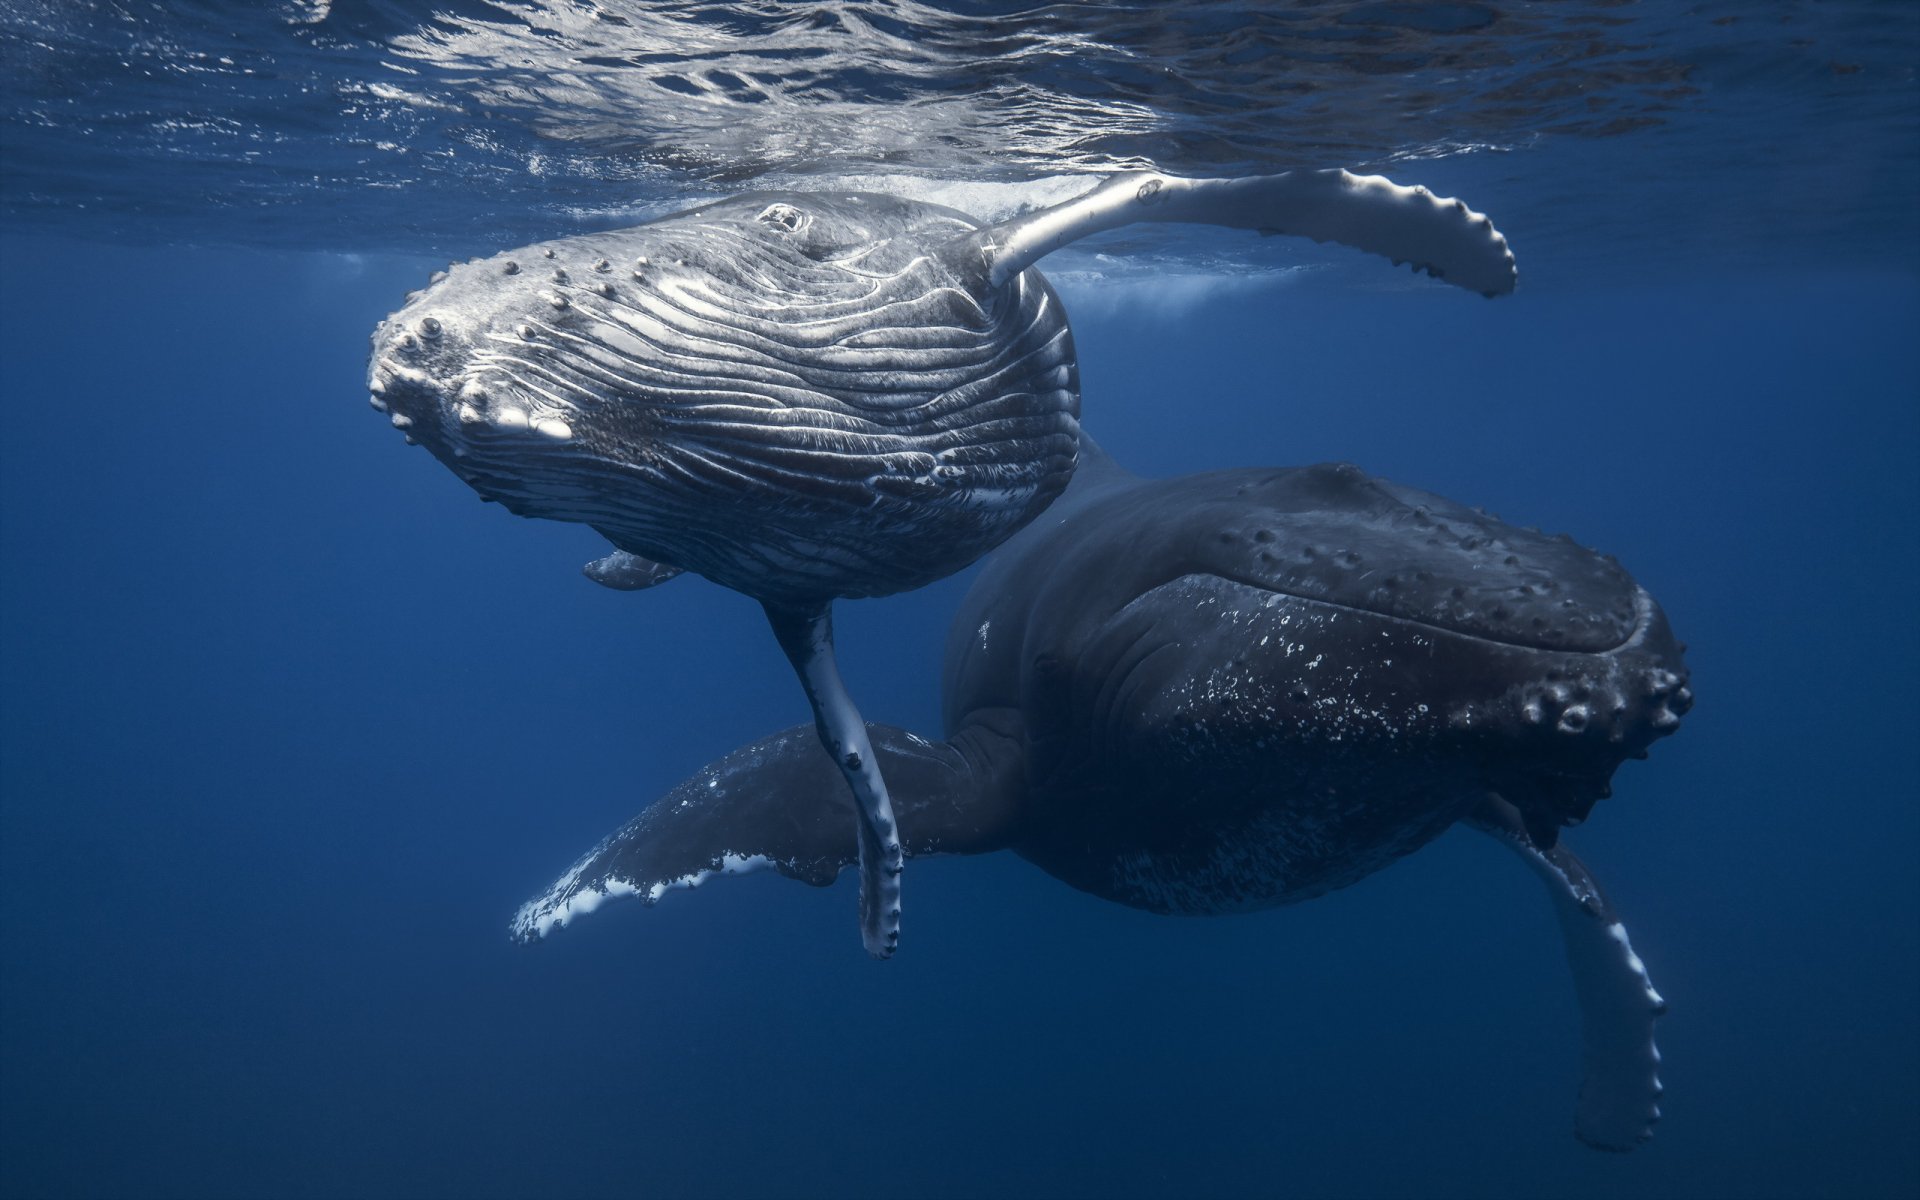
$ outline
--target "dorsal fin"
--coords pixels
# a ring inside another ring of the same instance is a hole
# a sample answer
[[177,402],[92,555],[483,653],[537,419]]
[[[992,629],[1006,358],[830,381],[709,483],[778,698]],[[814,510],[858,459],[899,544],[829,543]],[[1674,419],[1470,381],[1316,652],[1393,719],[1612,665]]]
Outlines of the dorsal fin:
[[1079,453],[1076,468],[1076,478],[1104,479],[1108,477],[1133,478],[1133,476],[1099,445],[1082,426],[1079,438]]
[[1490,219],[1457,200],[1437,197],[1423,187],[1404,187],[1378,176],[1359,176],[1337,169],[1231,179],[1186,179],[1149,172],[1116,174],[1082,196],[973,233],[963,242],[983,257],[995,289],[1055,249],[1095,233],[1143,221],[1204,224],[1307,237],[1319,242],[1334,242],[1407,263],[1445,281],[1490,296],[1511,293],[1517,279],[1512,253]]

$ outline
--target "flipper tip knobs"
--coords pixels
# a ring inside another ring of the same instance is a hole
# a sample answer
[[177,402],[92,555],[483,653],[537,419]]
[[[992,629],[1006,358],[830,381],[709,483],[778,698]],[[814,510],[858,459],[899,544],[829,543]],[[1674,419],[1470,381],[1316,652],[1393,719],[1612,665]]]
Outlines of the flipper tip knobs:
[[879,961],[891,958],[898,948],[901,925],[901,879],[904,867],[904,855],[896,830],[886,836],[876,837],[867,815],[863,813],[859,824],[860,920],[863,943],[868,954]]
[[1355,214],[1368,214],[1364,220],[1333,240],[1411,264],[1434,278],[1492,298],[1513,293],[1517,284],[1517,267],[1510,245],[1487,215],[1471,209],[1462,199],[1438,196],[1425,186],[1404,187],[1378,175],[1362,176],[1341,170],[1314,174],[1330,176],[1346,194]]
[[1405,187],[1379,176],[1364,176],[1336,169],[1227,179],[1187,179],[1150,172],[1115,174],[1082,196],[975,233],[972,243],[988,256],[990,283],[996,287],[1051,251],[1092,234],[1142,221],[1212,225],[1333,242],[1406,263],[1450,284],[1491,297],[1512,293],[1517,281],[1514,255],[1490,219],[1457,199],[1437,197],[1427,187]]

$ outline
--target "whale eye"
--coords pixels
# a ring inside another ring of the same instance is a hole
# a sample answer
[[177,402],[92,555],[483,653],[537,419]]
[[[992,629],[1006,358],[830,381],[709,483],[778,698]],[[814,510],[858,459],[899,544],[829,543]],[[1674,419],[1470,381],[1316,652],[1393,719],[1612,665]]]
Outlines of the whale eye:
[[790,205],[782,203],[775,203],[763,210],[756,219],[786,233],[800,232],[810,221],[808,215]]

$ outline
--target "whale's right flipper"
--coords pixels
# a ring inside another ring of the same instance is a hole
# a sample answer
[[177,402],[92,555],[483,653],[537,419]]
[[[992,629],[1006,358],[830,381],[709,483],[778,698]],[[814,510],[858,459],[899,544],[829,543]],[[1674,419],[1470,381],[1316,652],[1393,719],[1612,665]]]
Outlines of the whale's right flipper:
[[1542,851],[1527,832],[1517,808],[1498,797],[1491,797],[1466,822],[1516,852],[1545,883],[1560,925],[1582,1015],[1584,1075],[1576,1111],[1575,1134],[1585,1144],[1603,1150],[1624,1152],[1649,1139],[1660,1114],[1659,1052],[1654,1039],[1654,1024],[1667,1008],[1630,944],[1626,929],[1588,869],[1561,842]]
[[1458,200],[1438,197],[1423,187],[1405,187],[1379,176],[1361,176],[1335,169],[1229,179],[1188,179],[1148,172],[1117,174],[1082,196],[969,234],[967,244],[986,259],[989,283],[996,288],[1053,250],[1095,233],[1147,221],[1214,225],[1335,242],[1415,266],[1447,282],[1491,297],[1512,292],[1517,277],[1512,253],[1490,219]]
[[905,853],[888,787],[869,739],[866,726],[839,673],[833,638],[831,601],[797,609],[769,603],[763,605],[776,638],[793,666],[814,711],[819,741],[843,776],[855,799],[857,859],[860,870],[859,918],[863,944],[871,956],[884,959],[896,952],[900,932],[902,883]]
[[[822,887],[857,860],[854,800],[840,772],[822,752],[814,728],[803,724],[739,748],[676,787],[581,859],[548,890],[519,909],[510,926],[515,941],[533,942],[611,899],[636,896],[649,905],[674,889],[697,887],[710,877],[766,869]],[[989,720],[969,725],[948,742],[932,742],[891,726],[867,726],[868,741],[891,786],[907,855],[986,853],[1007,846],[1023,768],[1016,730]]]

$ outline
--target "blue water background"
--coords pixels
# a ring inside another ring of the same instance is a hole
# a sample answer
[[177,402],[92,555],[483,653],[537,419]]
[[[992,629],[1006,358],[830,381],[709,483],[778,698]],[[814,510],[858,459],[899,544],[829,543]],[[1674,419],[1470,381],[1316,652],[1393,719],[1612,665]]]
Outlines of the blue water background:
[[[912,864],[901,955],[875,964],[857,946],[852,880],[818,891],[764,873],[597,913],[530,951],[506,942],[510,912],[647,801],[736,744],[802,720],[805,705],[754,604],[694,578],[633,596],[592,587],[576,568],[603,549],[587,530],[511,519],[397,437],[363,401],[367,333],[448,251],[349,247],[311,200],[284,206],[275,237],[222,237],[218,217],[103,220],[23,201],[45,174],[12,173],[0,246],[0,379],[9,425],[0,443],[0,1193],[11,1196],[1144,1195],[1711,1197],[1909,1196],[1920,1183],[1920,940],[1914,718],[1920,280],[1912,228],[1862,199],[1807,237],[1733,182],[1627,139],[1410,163],[1396,174],[1459,192],[1499,218],[1522,260],[1523,290],[1492,304],[1357,258],[1245,278],[1198,267],[1175,286],[1104,277],[1092,259],[1061,275],[1081,352],[1088,430],[1142,474],[1340,459],[1611,551],[1659,598],[1686,641],[1700,705],[1568,838],[1610,889],[1673,1012],[1660,1024],[1668,1114],[1653,1142],[1625,1157],[1593,1153],[1571,1138],[1578,1019],[1552,919],[1535,881],[1487,841],[1457,832],[1356,887],[1294,908],[1217,920],[1164,919],[1091,900],[1007,855]],[[939,652],[964,576],[907,596],[840,606],[842,661],[870,718],[935,732]],[[1788,89],[1744,124],[1754,175],[1819,193],[1819,114]],[[1558,211],[1557,161],[1596,177],[1638,160],[1632,188],[1731,236],[1710,254],[1683,256],[1671,228],[1591,193]],[[1834,124],[1894,187],[1913,179],[1906,124]],[[502,245],[571,229],[517,216],[493,233]]]

